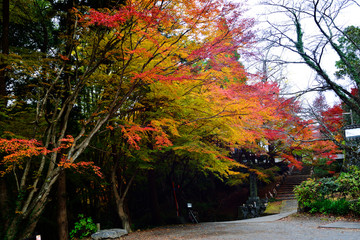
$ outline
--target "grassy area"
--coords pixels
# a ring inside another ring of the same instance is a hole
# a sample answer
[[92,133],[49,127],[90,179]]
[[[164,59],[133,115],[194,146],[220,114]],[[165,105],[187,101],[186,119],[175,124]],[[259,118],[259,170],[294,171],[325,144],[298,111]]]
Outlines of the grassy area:
[[265,214],[276,214],[280,213],[281,208],[283,204],[283,202],[281,201],[276,201],[274,202],[269,202],[267,207],[264,213]]

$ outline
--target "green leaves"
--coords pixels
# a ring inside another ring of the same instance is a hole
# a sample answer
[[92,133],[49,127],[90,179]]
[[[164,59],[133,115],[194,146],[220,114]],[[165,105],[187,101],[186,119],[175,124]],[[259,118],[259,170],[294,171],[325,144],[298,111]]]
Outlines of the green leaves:
[[344,35],[339,38],[339,48],[343,51],[344,57],[343,59],[336,62],[336,66],[339,70],[335,73],[338,78],[348,76],[357,83],[357,87],[360,84],[359,79],[360,55],[359,51],[360,41],[360,27],[350,26],[344,30]]
[[350,209],[357,212],[358,206],[356,202],[360,196],[360,171],[356,168],[352,168],[352,170],[346,173],[342,172],[340,176],[329,178],[321,178],[316,180],[312,179],[305,181],[295,188],[294,191],[300,207],[304,211],[308,211],[311,213],[321,212],[322,213],[347,214]]
[[98,230],[96,225],[93,221],[91,217],[85,217],[84,214],[79,214],[78,216],[78,220],[75,224],[73,229],[70,231],[69,235],[71,240],[78,239],[82,239],[89,236],[94,233]]

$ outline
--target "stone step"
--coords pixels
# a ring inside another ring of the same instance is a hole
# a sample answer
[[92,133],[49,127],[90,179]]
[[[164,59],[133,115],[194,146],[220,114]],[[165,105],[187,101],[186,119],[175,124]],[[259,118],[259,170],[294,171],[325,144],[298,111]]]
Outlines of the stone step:
[[295,196],[295,194],[291,192],[289,193],[278,193],[277,196],[291,196],[289,195],[294,196]]
[[280,201],[287,200],[293,200],[296,198],[294,197],[279,197],[281,198],[275,198],[278,200],[282,200]]
[[276,199],[281,200],[291,200],[295,199],[295,195],[293,191],[295,187],[299,185],[310,177],[307,173],[308,172],[300,171],[298,172],[293,172],[293,174],[288,176],[285,178],[285,182],[281,185],[277,191],[277,194]]
[[280,194],[294,194],[294,192],[292,191],[284,191],[281,190],[277,191],[278,196]]
[[277,198],[286,197],[293,197],[294,199],[295,195],[293,194],[280,194],[282,195],[277,195]]

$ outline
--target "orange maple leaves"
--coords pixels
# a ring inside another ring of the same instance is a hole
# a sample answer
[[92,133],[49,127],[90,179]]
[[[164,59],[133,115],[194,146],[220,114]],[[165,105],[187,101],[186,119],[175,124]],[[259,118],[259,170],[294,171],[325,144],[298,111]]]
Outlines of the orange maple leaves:
[[137,150],[141,150],[139,144],[142,138],[151,133],[152,137],[155,141],[152,145],[156,148],[159,148],[169,146],[173,145],[172,144],[171,140],[169,138],[168,134],[159,126],[153,126],[153,124],[149,124],[149,126],[144,127],[137,125],[130,125],[120,126],[124,138],[127,139],[128,144],[132,147]]
[[3,156],[3,160],[0,163],[1,164],[5,165],[6,168],[5,171],[0,171],[0,175],[2,176],[14,169],[16,165],[21,165],[24,159],[29,158],[43,154],[46,154],[48,151],[43,147],[41,145],[37,140],[33,139],[29,140],[23,139],[13,139],[9,140],[5,139],[0,139],[0,150],[8,155]]
[[[59,140],[60,146],[51,150],[49,150],[43,146],[41,142],[40,142],[35,139],[20,139],[14,138],[9,140],[7,139],[0,139],[0,152],[4,152],[6,154],[0,162],[0,165],[3,165],[7,168],[3,171],[0,171],[0,177],[16,169],[16,167],[23,168],[23,164],[25,161],[41,155],[45,156],[51,153],[59,152],[63,149],[70,148],[74,140],[72,136],[69,135],[64,138]],[[95,166],[93,162],[83,162],[85,161],[74,163],[67,159],[64,154],[58,164],[58,166],[65,168],[72,168],[78,171],[82,171],[85,169],[91,169],[94,173],[100,177],[103,177],[99,167]]]

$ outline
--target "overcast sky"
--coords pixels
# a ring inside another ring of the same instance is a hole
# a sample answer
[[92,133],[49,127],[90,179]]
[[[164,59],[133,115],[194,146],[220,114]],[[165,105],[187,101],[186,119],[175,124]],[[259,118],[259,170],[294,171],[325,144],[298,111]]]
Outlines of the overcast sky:
[[[291,87],[290,91],[297,91],[305,89],[316,84],[316,74],[311,70],[304,64],[289,64],[287,68],[288,73],[286,76]],[[259,24],[256,28],[263,28],[267,26],[264,22],[268,19],[272,21],[279,21],[283,19],[279,17],[270,16],[266,13],[270,10],[259,4],[260,0],[250,0],[246,2],[249,9],[247,15],[254,18]],[[343,13],[338,17],[338,24],[345,26],[353,25],[360,26],[359,7],[350,7],[345,10],[341,12]],[[333,75],[336,70],[335,65],[335,61],[338,60],[337,56],[329,51],[326,56],[324,63],[328,72],[328,74]],[[327,93],[326,97],[330,105],[339,101],[333,93]],[[310,103],[313,99],[315,94],[304,95]],[[298,58],[298,56],[287,53],[286,54],[287,57]],[[305,33],[311,33],[311,26],[305,29]],[[243,0],[232,0],[238,2]]]

